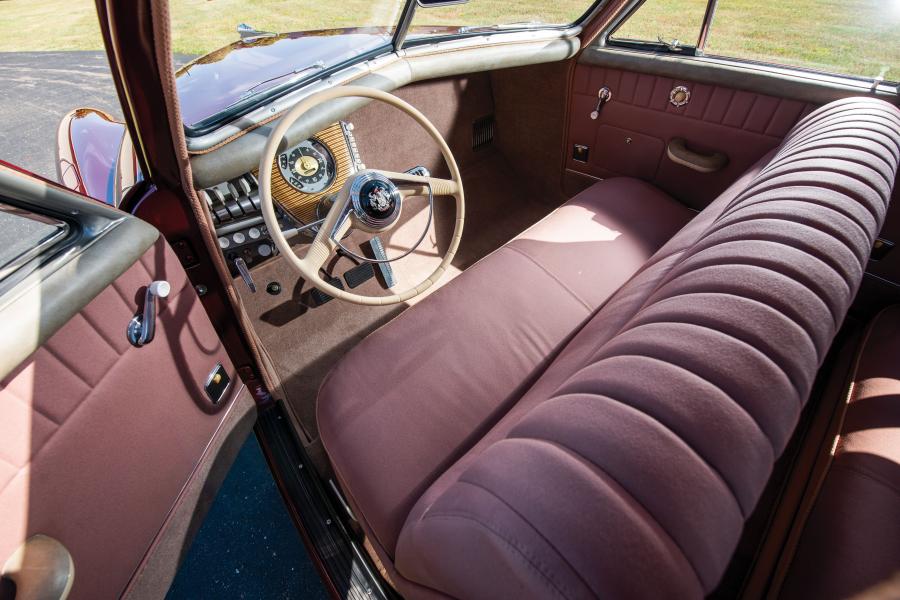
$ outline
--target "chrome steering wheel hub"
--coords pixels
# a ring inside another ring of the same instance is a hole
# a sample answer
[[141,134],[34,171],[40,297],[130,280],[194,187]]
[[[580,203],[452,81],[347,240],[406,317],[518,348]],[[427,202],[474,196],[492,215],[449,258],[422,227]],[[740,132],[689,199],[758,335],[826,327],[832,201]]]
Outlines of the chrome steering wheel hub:
[[399,217],[401,211],[402,197],[398,188],[390,179],[380,173],[371,171],[359,174],[353,181],[349,192],[353,214],[358,223],[373,232],[383,231],[393,225]]

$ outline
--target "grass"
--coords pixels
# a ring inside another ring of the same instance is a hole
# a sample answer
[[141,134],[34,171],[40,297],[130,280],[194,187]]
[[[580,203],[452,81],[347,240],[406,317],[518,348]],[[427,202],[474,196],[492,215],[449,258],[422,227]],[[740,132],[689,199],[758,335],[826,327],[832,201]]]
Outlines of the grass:
[[[886,67],[885,79],[900,80],[900,0],[720,0],[706,52],[857,75],[874,76]],[[171,0],[174,52],[185,54],[203,54],[238,39],[234,26],[245,21],[258,29],[284,32],[361,25],[389,25],[396,22],[402,0]],[[0,0],[0,51],[97,50],[102,48],[93,0]],[[418,11],[412,25],[472,25],[539,20],[561,24],[577,18],[588,5],[590,0],[471,0],[468,4]],[[619,35],[640,39],[678,39],[685,43],[695,43],[706,0],[650,0],[626,23]]]

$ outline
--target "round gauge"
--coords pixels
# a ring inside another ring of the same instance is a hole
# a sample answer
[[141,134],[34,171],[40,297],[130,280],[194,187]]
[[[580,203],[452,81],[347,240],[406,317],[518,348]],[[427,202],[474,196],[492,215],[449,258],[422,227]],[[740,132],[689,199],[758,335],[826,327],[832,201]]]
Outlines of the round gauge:
[[318,193],[328,188],[334,180],[336,171],[335,160],[325,145],[314,139],[309,139],[279,155],[278,160],[279,169],[286,180],[295,188],[306,193]]

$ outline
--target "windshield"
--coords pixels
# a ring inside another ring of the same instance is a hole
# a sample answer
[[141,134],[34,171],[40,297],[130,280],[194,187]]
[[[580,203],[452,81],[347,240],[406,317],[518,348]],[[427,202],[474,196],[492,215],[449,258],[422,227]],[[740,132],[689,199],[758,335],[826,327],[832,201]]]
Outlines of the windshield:
[[245,113],[261,103],[287,92],[303,81],[362,56],[388,50],[400,15],[402,0],[344,0],[340,1],[270,0],[251,2],[244,0],[171,0],[172,41],[175,65],[179,67],[177,82],[183,122],[189,134],[202,134],[227,119]]
[[[203,135],[271,100],[289,92],[310,79],[324,76],[353,62],[392,51],[392,42],[406,2],[400,0],[171,0],[172,43],[182,117],[187,133],[192,136]],[[416,7],[407,37],[412,43],[431,36],[454,35],[549,25],[565,25],[577,20],[591,5],[590,0],[564,0],[552,3],[541,0],[472,0],[466,4],[433,8]]]

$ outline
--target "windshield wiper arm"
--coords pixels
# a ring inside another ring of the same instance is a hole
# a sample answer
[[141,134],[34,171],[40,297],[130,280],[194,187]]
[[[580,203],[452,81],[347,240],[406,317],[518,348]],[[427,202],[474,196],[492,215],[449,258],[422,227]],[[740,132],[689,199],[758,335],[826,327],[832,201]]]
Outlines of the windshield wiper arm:
[[463,26],[458,28],[458,33],[468,33],[491,32],[511,30],[540,28],[549,26],[548,24],[537,21],[522,21],[524,22],[503,23],[491,25],[473,26]]
[[316,70],[321,70],[325,68],[325,61],[319,60],[311,65],[290,71],[280,75],[266,79],[255,84],[246,90],[239,96],[237,100],[226,107],[229,108],[255,95],[259,87],[267,83],[291,76],[291,77],[281,85],[288,85],[305,77],[309,71]]

